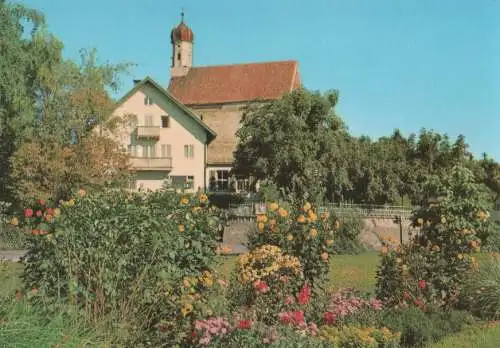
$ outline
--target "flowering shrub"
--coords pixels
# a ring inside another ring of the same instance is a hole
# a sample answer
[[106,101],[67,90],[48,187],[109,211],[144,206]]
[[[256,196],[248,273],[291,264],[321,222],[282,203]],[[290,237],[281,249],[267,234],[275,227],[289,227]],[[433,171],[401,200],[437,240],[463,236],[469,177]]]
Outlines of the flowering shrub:
[[295,293],[299,292],[299,299],[302,302],[307,302],[309,293],[306,285],[299,291],[300,286],[303,284],[303,275],[301,266],[299,260],[295,257],[287,255],[283,255],[279,247],[271,245],[264,245],[248,253],[239,256],[231,285],[232,289],[231,298],[235,306],[251,306],[257,313],[258,319],[265,319],[270,322],[277,320],[277,313],[287,306],[295,304]]
[[328,305],[327,310],[324,314],[324,318],[325,324],[329,325],[344,321],[348,318],[364,310],[380,311],[383,307],[381,301],[374,298],[369,300],[359,297],[354,292],[347,290],[343,290],[335,293],[331,295],[330,302]]
[[309,283],[314,284],[315,280],[323,279],[327,276],[329,269],[329,257],[334,251],[334,245],[335,230],[340,228],[339,220],[334,221],[327,212],[320,214],[314,209],[310,203],[306,202],[298,209],[290,209],[275,202],[270,202],[266,214],[257,215],[257,227],[255,232],[249,236],[249,245],[251,249],[269,244],[279,246],[285,254],[292,255],[298,258],[302,266],[305,278]]
[[343,348],[344,347],[374,348],[381,347],[387,348],[394,347],[399,347],[400,333],[392,331],[384,327],[380,329],[372,328],[374,327],[361,328],[353,326],[344,326],[343,328],[331,327],[325,327],[321,328],[319,334],[322,339],[331,343],[335,347]]
[[[203,293],[213,285],[214,281],[211,270],[215,264],[216,241],[218,226],[217,212],[210,208],[206,196],[187,197],[167,192],[139,193],[117,190],[88,193],[81,189],[75,197],[53,208],[40,201],[26,208],[23,224],[31,226],[32,232],[29,241],[29,250],[25,260],[24,282],[27,289],[36,288],[45,296],[61,298],[82,306],[93,320],[113,312],[124,320],[134,318],[137,331],[151,328],[165,318],[177,318],[190,321],[196,307],[191,302],[203,303]],[[199,281],[191,287],[185,288],[185,280],[190,277]]]
[[428,182],[428,190],[441,198],[436,202],[431,202],[416,212],[413,218],[414,225],[420,228],[420,232],[409,245],[397,247],[390,241],[385,241],[381,251],[382,261],[377,274],[377,297],[393,305],[415,305],[424,310],[428,305],[437,306],[448,306],[457,302],[460,287],[468,273],[469,269],[476,267],[476,260],[469,254],[480,251],[481,240],[488,237],[490,226],[487,211],[487,197],[480,185],[475,182],[473,174],[467,169],[455,167],[450,174],[446,175],[440,180],[436,180]]

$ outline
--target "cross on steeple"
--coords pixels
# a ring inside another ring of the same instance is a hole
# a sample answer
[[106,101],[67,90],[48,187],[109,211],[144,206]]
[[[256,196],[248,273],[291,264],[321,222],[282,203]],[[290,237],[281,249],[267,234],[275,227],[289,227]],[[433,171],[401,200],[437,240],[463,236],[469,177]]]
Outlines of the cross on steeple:
[[181,11],[181,23],[184,23],[184,14],[185,16],[184,12],[184,8],[182,6]]

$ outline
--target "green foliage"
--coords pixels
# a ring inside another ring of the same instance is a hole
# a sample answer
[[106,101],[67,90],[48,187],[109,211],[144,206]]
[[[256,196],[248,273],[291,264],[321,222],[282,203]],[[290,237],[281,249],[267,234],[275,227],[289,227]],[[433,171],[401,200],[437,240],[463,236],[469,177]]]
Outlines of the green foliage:
[[394,309],[384,311],[380,319],[380,324],[401,333],[400,345],[404,347],[425,347],[432,343],[437,341],[448,335],[456,333],[473,324],[474,320],[467,312],[455,311],[440,312],[427,314],[415,307]]
[[399,340],[400,334],[397,332],[391,332],[388,328],[377,329],[372,327],[362,328],[354,326],[345,326],[340,329],[335,327],[325,327],[321,329],[320,334],[321,338],[325,340],[334,347],[343,348],[353,347],[360,348],[376,348],[378,347],[393,348],[399,347]]
[[341,221],[338,229],[335,233],[335,242],[333,245],[334,254],[357,254],[362,252],[365,250],[359,238],[364,227],[364,222],[361,216],[356,214],[351,214],[338,217],[334,213],[330,214],[333,221]]
[[491,227],[487,212],[487,195],[482,186],[477,183],[472,173],[466,168],[457,166],[440,178],[434,177],[429,180],[425,188],[428,203],[417,211],[413,219],[416,226],[420,226],[420,232],[409,245],[394,248],[394,244],[386,241],[382,251],[382,261],[377,274],[377,294],[385,301],[394,305],[411,302],[423,309],[427,306],[451,306],[458,300],[459,287],[467,277],[468,271],[476,260],[468,254],[480,251],[481,240],[488,239]]
[[481,261],[479,270],[474,272],[469,273],[461,289],[461,305],[479,317],[485,319],[496,320],[500,320],[500,256],[493,255],[488,258]]
[[63,299],[85,309],[88,318],[95,321],[113,312],[122,322],[132,321],[138,334],[151,328],[163,318],[189,318],[194,308],[182,301],[186,296],[183,284],[186,277],[202,278],[215,266],[216,237],[219,223],[215,211],[208,207],[207,196],[194,197],[182,196],[168,192],[159,192],[144,194],[118,190],[109,190],[88,194],[81,189],[77,197],[62,203],[60,208],[48,208],[46,202],[38,202],[27,208],[25,223],[31,225],[33,232],[29,240],[29,250],[25,260],[24,281],[27,289],[35,288],[46,297]]

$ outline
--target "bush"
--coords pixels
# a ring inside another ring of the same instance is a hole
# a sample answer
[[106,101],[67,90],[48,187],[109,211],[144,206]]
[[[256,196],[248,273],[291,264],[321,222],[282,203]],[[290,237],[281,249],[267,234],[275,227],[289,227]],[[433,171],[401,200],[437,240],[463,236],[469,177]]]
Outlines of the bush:
[[469,313],[455,310],[426,313],[415,307],[384,310],[379,320],[379,325],[386,326],[392,330],[401,332],[401,337],[400,344],[404,347],[425,347],[432,343],[437,341],[448,335],[459,332],[469,325],[475,322]]
[[320,337],[324,340],[330,343],[333,347],[346,348],[354,347],[361,348],[375,348],[379,347],[394,348],[399,347],[400,334],[397,332],[393,332],[385,327],[380,329],[378,329],[371,327],[362,328],[354,326],[344,326],[343,328],[329,327],[325,327],[320,330]]
[[468,270],[475,265],[475,259],[469,256],[470,253],[480,251],[481,241],[488,238],[491,226],[486,212],[488,198],[481,185],[475,182],[474,176],[467,168],[455,167],[450,173],[441,178],[434,178],[427,183],[427,192],[439,199],[430,201],[416,212],[413,218],[415,227],[421,227],[418,235],[410,244],[396,248],[394,241],[385,241],[381,251],[382,261],[377,274],[377,295],[388,304],[396,305],[410,301],[422,308],[429,306],[442,306],[449,307],[457,303],[460,284],[467,278]]
[[268,206],[267,213],[258,215],[256,230],[248,236],[248,245],[250,249],[269,244],[279,246],[284,253],[297,257],[302,267],[305,279],[312,285],[316,282],[325,280],[329,271],[329,255],[333,254],[335,232],[340,226],[340,222],[332,218],[327,212],[317,215],[317,211],[312,207],[310,203],[306,202],[299,209],[294,209],[285,204],[281,206],[275,202],[270,202]]
[[362,244],[359,237],[364,227],[364,222],[361,216],[357,214],[351,214],[341,217],[336,216],[333,212],[331,214],[333,221],[340,221],[340,225],[335,234],[335,242],[333,245],[334,254],[358,254],[366,250]]
[[481,262],[479,270],[474,272],[470,272],[463,285],[461,295],[461,305],[477,316],[484,319],[496,320],[500,320],[500,256],[491,254],[488,258]]
[[[25,210],[25,223],[32,226],[32,234],[29,238],[29,250],[25,260],[24,281],[27,289],[37,288],[45,297],[64,299],[85,309],[87,317],[95,321],[109,314],[117,316],[121,322],[131,321],[138,334],[151,328],[163,318],[187,320],[193,315],[194,306],[185,300],[191,288],[183,287],[188,277],[202,280],[201,285],[214,280],[205,281],[215,264],[216,237],[218,224],[216,212],[209,208],[206,196],[190,197],[167,192],[160,192],[145,194],[116,190],[90,193],[80,190],[77,196],[55,208],[48,207],[46,202],[40,200]],[[196,303],[203,303],[203,298],[197,293]],[[208,286],[197,286],[196,290],[201,291]]]
[[262,320],[270,324],[275,323],[278,319],[278,313],[282,312],[295,303],[295,295],[304,281],[301,266],[299,260],[293,256],[283,255],[279,247],[268,245],[264,245],[238,257],[238,259],[231,283],[231,299],[235,310],[245,306],[250,307],[255,313],[258,320]]

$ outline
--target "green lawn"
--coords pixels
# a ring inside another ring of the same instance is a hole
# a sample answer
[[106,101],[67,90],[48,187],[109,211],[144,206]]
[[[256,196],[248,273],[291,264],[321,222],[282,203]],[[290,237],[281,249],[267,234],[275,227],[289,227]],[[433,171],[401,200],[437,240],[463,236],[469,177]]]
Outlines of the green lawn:
[[458,335],[449,337],[438,343],[432,345],[431,348],[496,348],[500,347],[500,325],[488,328],[476,328],[464,331]]
[[[357,255],[338,255],[331,257],[330,268],[331,266],[331,274],[330,287],[334,289],[345,288],[355,288],[361,291],[373,293],[375,288],[375,275],[377,266],[379,261],[379,257],[377,252],[369,252]],[[237,256],[223,256],[218,269],[224,276],[229,276],[235,266]]]
[[23,267],[21,263],[10,262],[6,261],[0,261],[0,296],[6,296],[14,294],[16,289],[20,289],[21,285],[21,281],[20,277]]

